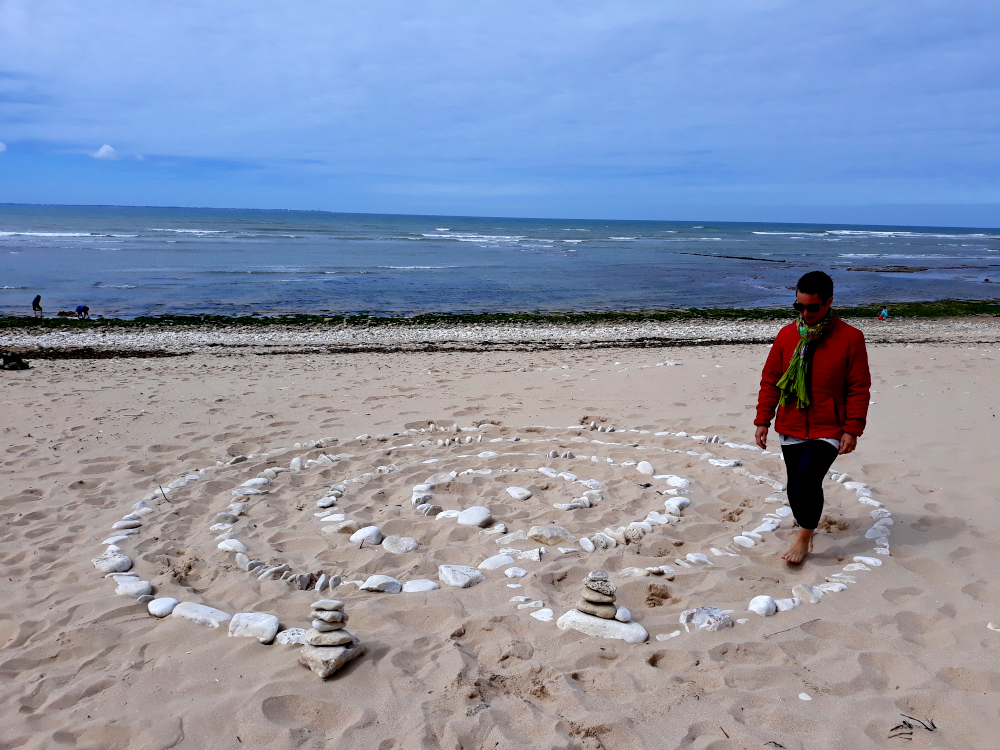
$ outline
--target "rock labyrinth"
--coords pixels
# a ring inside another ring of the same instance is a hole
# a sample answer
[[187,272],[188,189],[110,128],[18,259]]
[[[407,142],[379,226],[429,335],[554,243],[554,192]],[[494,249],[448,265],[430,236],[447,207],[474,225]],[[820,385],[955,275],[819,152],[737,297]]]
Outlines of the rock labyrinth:
[[[780,455],[712,436],[640,429],[621,430],[593,422],[564,428],[412,424],[394,435],[362,436],[343,443],[332,437],[233,459],[186,474],[139,501],[113,526],[103,554],[93,560],[96,570],[114,581],[116,594],[136,598],[154,616],[180,618],[215,628],[228,623],[229,635],[303,646],[303,662],[325,678],[362,652],[362,647],[317,666],[317,644],[334,643],[325,633],[344,608],[332,592],[358,603],[376,594],[400,595],[400,607],[412,607],[407,594],[473,587],[491,579],[512,593],[529,582],[544,598],[514,595],[507,605],[545,623],[558,617],[557,627],[640,644],[649,637],[640,620],[655,619],[659,631],[669,622],[711,631],[734,625],[729,615],[741,610],[768,617],[843,591],[877,567],[888,554],[892,517],[867,486],[833,470],[826,504],[844,526],[834,563],[814,557],[801,571],[807,582],[776,558],[782,547],[773,532],[793,525],[778,475],[784,474]],[[153,585],[133,569],[163,563],[183,586],[186,574],[162,556],[143,552],[142,532],[149,526],[179,547],[193,546],[203,602],[153,596]],[[594,605],[595,595],[577,603],[581,580],[592,589],[605,568],[619,588],[646,583],[645,609]],[[284,627],[278,613],[230,611],[261,600],[285,617],[296,619],[285,598],[297,595],[295,611],[304,610],[307,596],[314,599],[312,628]],[[761,581],[763,570],[798,581],[784,591]],[[655,635],[659,641],[683,634],[677,629]]]

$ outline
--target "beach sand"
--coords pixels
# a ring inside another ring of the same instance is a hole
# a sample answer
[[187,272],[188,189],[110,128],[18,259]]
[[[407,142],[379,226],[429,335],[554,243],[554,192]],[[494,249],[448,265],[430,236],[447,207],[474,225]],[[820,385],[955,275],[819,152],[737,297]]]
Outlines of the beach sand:
[[[745,554],[661,576],[619,578],[624,567],[660,565],[725,542],[778,506],[763,502],[773,489],[687,451],[741,460],[749,472],[784,480],[779,458],[654,432],[682,431],[750,444],[759,373],[768,347],[758,344],[588,350],[282,353],[265,341],[254,347],[180,347],[191,353],[166,358],[36,359],[32,370],[1,373],[3,426],[0,546],[0,747],[7,748],[558,748],[991,748],[1000,732],[1000,635],[986,626],[1000,621],[997,447],[1000,443],[1000,363],[995,342],[996,326],[971,339],[966,322],[935,323],[934,343],[872,343],[870,353],[874,382],[868,430],[854,453],[833,466],[866,483],[892,513],[891,555],[840,592],[765,619],[745,609],[754,595],[790,596],[796,582],[819,583],[860,555],[873,555],[868,507],[842,486],[828,481],[828,530],[817,535],[815,554],[799,569],[778,560],[792,531],[789,523]],[[410,505],[410,486],[435,472],[492,466],[495,475],[470,475],[440,499],[446,509],[484,503],[511,531],[539,523],[561,523],[577,537],[663,509],[662,485],[620,462],[647,459],[659,470],[692,478],[691,504],[680,523],[657,527],[639,543],[593,553],[559,553],[552,544],[514,590],[499,569],[476,587],[394,595],[363,592],[346,581],[336,591],[367,654],[325,682],[298,663],[298,646],[268,645],[172,617],[156,620],[91,565],[115,521],[158,486],[223,459],[272,450],[279,452],[214,471],[156,503],[135,540],[120,544],[158,594],[238,612],[272,612],[285,627],[308,627],[308,605],[319,596],[239,572],[207,527],[233,498],[229,490],[269,466],[288,466],[292,458],[351,453],[334,464],[281,474],[237,525],[237,534],[260,559],[288,560],[297,571],[340,571],[348,582],[375,573],[436,580],[440,563],[475,565],[504,546],[476,529],[418,516]],[[584,574],[597,567],[610,571],[622,603],[651,636],[643,645],[589,637],[531,617],[508,599],[522,593],[560,615],[575,604]],[[421,541],[417,553],[394,555],[319,531],[315,502],[329,485],[394,463],[400,470],[354,483],[338,506],[351,517]],[[600,479],[612,490],[599,506],[579,511],[554,510],[575,492],[531,470],[541,465]],[[403,447],[445,433],[405,434],[406,427],[483,423],[498,427],[458,434],[484,438],[480,445]],[[701,605],[716,605],[746,622],[717,632],[683,631],[678,613]],[[516,502],[502,491],[511,484],[533,488],[534,498]],[[566,427],[601,419],[618,430],[609,434]],[[337,436],[334,447],[295,450],[293,443]],[[552,448],[602,461],[543,457]],[[479,459],[480,450],[526,454]],[[32,344],[6,335],[0,344]]]

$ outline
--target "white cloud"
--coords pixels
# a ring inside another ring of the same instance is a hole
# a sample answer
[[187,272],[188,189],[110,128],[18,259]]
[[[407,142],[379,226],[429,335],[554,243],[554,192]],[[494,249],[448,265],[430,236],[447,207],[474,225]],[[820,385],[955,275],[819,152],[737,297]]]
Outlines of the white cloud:
[[0,153],[2,153],[7,151],[7,147],[5,143],[4,142],[0,142]]
[[113,160],[117,160],[118,158],[116,151],[111,145],[104,144],[96,151],[91,154],[92,157],[96,159]]

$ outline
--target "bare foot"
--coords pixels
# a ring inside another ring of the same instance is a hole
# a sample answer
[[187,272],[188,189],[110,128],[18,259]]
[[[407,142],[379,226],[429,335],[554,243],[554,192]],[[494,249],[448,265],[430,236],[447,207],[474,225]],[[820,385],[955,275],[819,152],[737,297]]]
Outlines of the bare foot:
[[813,551],[813,541],[812,543],[813,530],[800,529],[788,550],[780,558],[791,564],[797,565],[801,564],[807,555]]

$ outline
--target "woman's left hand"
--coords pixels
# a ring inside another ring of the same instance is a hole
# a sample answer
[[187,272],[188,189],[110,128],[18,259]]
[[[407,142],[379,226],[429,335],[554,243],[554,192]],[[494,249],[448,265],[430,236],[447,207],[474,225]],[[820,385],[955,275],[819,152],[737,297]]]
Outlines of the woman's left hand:
[[850,453],[855,450],[857,442],[857,437],[844,432],[840,440],[839,454],[841,455]]

